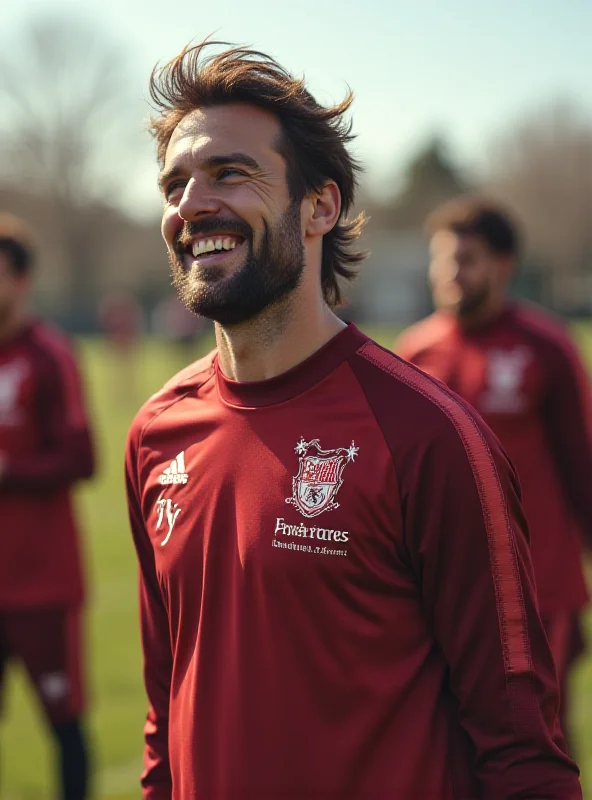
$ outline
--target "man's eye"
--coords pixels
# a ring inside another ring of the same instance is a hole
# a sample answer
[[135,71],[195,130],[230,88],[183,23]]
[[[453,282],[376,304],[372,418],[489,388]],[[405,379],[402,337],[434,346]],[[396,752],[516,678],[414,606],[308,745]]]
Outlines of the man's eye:
[[167,186],[165,190],[165,196],[167,200],[179,189],[183,190],[186,184],[182,180],[174,181]]
[[218,179],[224,179],[230,177],[234,177],[244,175],[241,171],[236,168],[231,167],[227,167],[220,170],[218,174]]

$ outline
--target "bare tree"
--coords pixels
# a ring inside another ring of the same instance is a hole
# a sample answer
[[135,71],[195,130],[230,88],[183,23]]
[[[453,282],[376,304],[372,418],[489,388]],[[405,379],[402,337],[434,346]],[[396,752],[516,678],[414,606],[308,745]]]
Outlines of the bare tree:
[[497,141],[492,148],[487,188],[508,202],[518,212],[528,234],[528,249],[536,260],[548,268],[549,300],[559,306],[576,304],[569,301],[570,288],[575,301],[585,285],[592,270],[592,121],[567,102],[555,102],[550,106],[528,116]]
[[107,215],[100,213],[100,207],[111,204],[112,188],[125,169],[128,175],[138,166],[135,154],[141,126],[142,106],[130,96],[126,57],[122,48],[91,24],[68,15],[35,18],[23,31],[17,41],[4,44],[0,61],[0,144],[3,168],[3,180],[44,198],[48,215],[60,235],[69,302],[83,306],[94,301],[96,276],[100,267],[100,242],[105,233],[101,226]]
[[440,136],[434,136],[419,150],[414,155],[405,169],[403,184],[400,190],[387,201],[370,207],[373,228],[379,228],[405,230],[418,229],[422,227],[428,214],[441,203],[468,189],[468,184],[461,171],[449,156],[447,144]]

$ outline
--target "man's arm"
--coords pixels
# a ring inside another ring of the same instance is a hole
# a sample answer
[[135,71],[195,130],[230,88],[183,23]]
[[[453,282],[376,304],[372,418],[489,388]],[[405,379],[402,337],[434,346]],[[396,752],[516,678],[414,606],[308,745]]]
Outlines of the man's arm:
[[582,800],[577,767],[566,755],[558,720],[558,690],[554,666],[536,605],[534,580],[527,539],[528,533],[520,502],[517,480],[495,437],[479,417],[444,385],[368,342],[350,362],[365,392],[391,452],[398,480],[406,548],[422,597],[426,619],[449,669],[450,688],[456,698],[459,719],[475,746],[475,775],[481,785],[480,800]]
[[40,449],[36,452],[0,454],[0,487],[11,490],[32,491],[57,489],[71,484],[77,480],[91,477],[94,471],[94,450],[83,395],[82,384],[78,368],[72,352],[64,346],[53,347],[42,350],[38,356],[38,382],[39,390],[36,400],[38,419],[42,441]]
[[168,617],[155,570],[154,554],[141,513],[137,480],[137,453],[133,437],[129,437],[126,458],[126,484],[130,524],[139,562],[140,616],[142,642],[144,661],[144,678],[149,704],[149,708],[144,729],[145,741],[144,761],[145,767],[141,780],[144,800],[170,800],[172,796],[172,781],[169,764],[168,745],[169,704],[172,667],[172,657]]
[[527,540],[527,529],[520,503],[517,479],[490,430],[452,397],[442,402],[450,422],[450,431],[442,431],[428,444],[408,485],[405,501],[408,543],[419,578],[428,619],[450,670],[451,688],[457,700],[461,722],[476,748],[476,773],[481,783],[483,800],[581,800],[577,768],[566,755],[558,721],[558,693],[553,662],[538,613],[534,581]]
[[587,372],[574,346],[567,339],[554,349],[547,359],[550,367],[549,381],[543,408],[543,420],[548,443],[554,458],[558,477],[572,514],[585,534],[588,546],[592,547],[592,400]]

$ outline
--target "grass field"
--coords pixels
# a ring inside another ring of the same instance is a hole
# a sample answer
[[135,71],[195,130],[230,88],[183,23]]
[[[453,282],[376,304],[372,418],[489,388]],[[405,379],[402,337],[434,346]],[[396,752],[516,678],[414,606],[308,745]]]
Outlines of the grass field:
[[[126,375],[125,382],[134,397],[124,403],[116,384],[121,384],[102,341],[82,343],[83,363],[89,389],[90,403],[98,434],[100,475],[92,484],[81,490],[78,500],[85,533],[86,553],[91,589],[89,608],[87,645],[91,702],[90,717],[96,775],[95,797],[126,800],[139,797],[138,777],[141,770],[142,730],[146,704],[142,682],[136,599],[136,564],[127,525],[122,476],[123,449],[127,429],[138,405],[184,364],[180,355],[161,343],[147,341],[137,355],[135,387],[130,373]],[[54,795],[50,744],[42,728],[41,718],[30,697],[22,676],[16,670],[10,680],[4,719],[0,734],[1,770],[2,774],[0,796],[5,800],[47,800]],[[581,661],[574,679],[574,730],[588,800],[592,800],[592,659]],[[576,329],[592,370],[592,328],[580,326]],[[387,347],[393,341],[394,333],[388,330],[365,329]],[[588,624],[588,638],[592,645],[592,624]]]

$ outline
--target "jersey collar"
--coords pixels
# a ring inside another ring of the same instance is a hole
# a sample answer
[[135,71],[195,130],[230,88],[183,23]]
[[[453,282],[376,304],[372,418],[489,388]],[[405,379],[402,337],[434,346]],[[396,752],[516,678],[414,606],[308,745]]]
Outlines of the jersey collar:
[[364,344],[369,339],[356,326],[351,323],[304,361],[287,371],[268,380],[252,382],[240,382],[231,380],[224,375],[220,367],[217,354],[214,360],[217,389],[223,401],[231,405],[251,408],[269,406],[284,402],[304,392],[322,380]]

